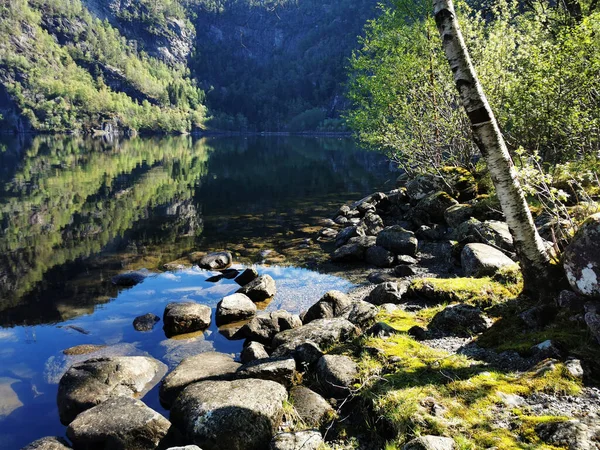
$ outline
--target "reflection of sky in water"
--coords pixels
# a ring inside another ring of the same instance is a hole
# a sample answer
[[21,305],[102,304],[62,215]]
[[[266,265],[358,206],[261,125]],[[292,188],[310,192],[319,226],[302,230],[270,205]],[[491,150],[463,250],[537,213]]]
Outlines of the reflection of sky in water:
[[[17,449],[37,438],[48,435],[64,435],[65,428],[59,423],[56,405],[56,384],[66,369],[75,362],[88,359],[90,355],[64,356],[62,350],[76,345],[87,344],[110,345],[91,356],[129,355],[150,355],[173,367],[184,357],[206,351],[217,351],[235,354],[241,350],[242,341],[230,341],[220,334],[214,324],[204,333],[198,333],[186,339],[165,339],[161,320],[152,332],[139,333],[133,329],[132,322],[135,317],[150,312],[162,317],[165,305],[172,301],[195,301],[215,308],[221,298],[236,291],[240,287],[232,280],[224,279],[214,284],[204,281],[213,273],[194,268],[173,273],[165,273],[149,277],[142,284],[122,291],[112,302],[96,306],[94,313],[65,322],[57,326],[45,325],[0,330],[0,390],[3,394],[0,400],[0,448],[5,449]],[[271,275],[276,280],[277,294],[265,310],[270,311],[282,309],[297,313],[308,308],[326,292],[333,289],[348,291],[353,285],[346,280],[298,268],[257,266],[259,273]],[[168,416],[158,403],[157,389],[153,389],[144,399],[148,405]],[[84,334],[67,326],[79,327],[90,334]]]

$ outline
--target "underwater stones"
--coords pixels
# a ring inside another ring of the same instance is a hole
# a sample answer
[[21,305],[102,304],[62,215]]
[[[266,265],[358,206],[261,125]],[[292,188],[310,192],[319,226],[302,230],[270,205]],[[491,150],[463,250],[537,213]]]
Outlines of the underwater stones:
[[258,278],[259,274],[257,270],[254,268],[247,268],[240,274],[236,277],[234,281],[240,286],[244,286]]
[[317,319],[338,317],[351,303],[351,299],[345,294],[339,291],[332,290],[328,292],[319,300],[315,304],[311,306],[303,317],[303,323],[305,324]]
[[492,323],[483,313],[479,308],[464,304],[451,305],[436,314],[432,319],[428,327],[430,329],[434,329],[445,333],[462,337],[468,337],[473,334],[481,333],[490,327]]
[[240,356],[240,361],[244,364],[248,363],[255,360],[267,358],[269,357],[264,345],[260,343],[255,341],[250,341],[243,349]]
[[84,355],[96,352],[107,347],[106,345],[83,344],[77,346],[71,347],[62,351],[63,354],[66,355],[71,356]]
[[403,447],[403,450],[455,450],[455,444],[453,439],[446,437],[427,435],[421,436],[410,441]]
[[210,326],[212,311],[210,307],[193,302],[181,302],[177,303],[169,303],[166,308],[163,316],[164,328],[167,335],[175,335],[204,330]]
[[496,249],[485,244],[475,243],[465,245],[461,255],[461,263],[466,277],[479,277],[492,276],[502,269],[507,267],[514,266],[516,267],[516,263],[503,253]]
[[377,235],[376,244],[395,254],[414,256],[417,252],[418,242],[413,232],[406,230],[397,224],[384,229]]
[[67,441],[59,437],[44,437],[33,442],[22,448],[21,450],[70,450],[71,448]]
[[364,300],[375,305],[382,305],[387,303],[398,304],[402,302],[402,297],[407,291],[410,284],[406,282],[385,282],[378,285]]
[[571,286],[576,293],[590,297],[600,297],[600,212],[587,218],[564,253],[564,267],[567,278]]
[[14,411],[23,406],[23,404],[12,386],[21,382],[20,380],[8,377],[0,377],[0,420],[10,415]]
[[365,255],[365,259],[367,263],[376,267],[382,267],[380,268],[390,267],[394,264],[395,260],[395,254],[391,252],[380,246],[376,245],[367,249]]
[[142,398],[152,387],[156,385],[168,369],[163,363],[150,357],[134,356],[91,359],[74,365],[62,376],[58,387],[57,402],[61,422],[67,426],[77,415],[113,397],[133,397]]
[[263,450],[268,447],[283,415],[283,403],[287,398],[287,390],[280,384],[272,381],[253,379],[243,379],[231,381],[206,381],[193,384],[185,388],[174,403],[170,417],[173,424],[183,433],[186,440],[206,450]]
[[341,398],[347,396],[350,392],[351,385],[358,377],[358,367],[349,357],[341,355],[324,355],[317,363],[315,373],[316,378],[318,379],[321,390],[327,395],[336,398]]
[[121,287],[132,287],[144,281],[148,276],[148,272],[142,271],[132,271],[124,273],[114,276],[111,280],[112,284]]
[[276,292],[276,287],[275,282],[270,275],[261,275],[239,289],[236,293],[240,293],[245,295],[250,298],[254,302],[261,302],[269,299],[275,296]]
[[256,314],[257,308],[256,306],[248,296],[240,293],[236,293],[225,297],[217,304],[216,314],[215,316],[217,325],[221,325],[242,320],[248,319]]
[[202,256],[198,262],[199,267],[203,269],[210,270],[216,270],[218,271],[226,269],[232,265],[233,259],[231,253],[227,252],[215,252]]
[[154,314],[150,313],[140,316],[136,317],[133,322],[133,326],[135,330],[140,331],[151,331],[154,327],[160,320],[160,318]]
[[67,435],[76,449],[103,449],[126,450],[130,449],[143,450],[154,450],[168,434],[171,424],[167,419],[138,400],[127,397],[116,397],[108,400],[82,413],[70,423],[67,429]]
[[185,359],[172,371],[164,378],[161,384],[159,393],[160,401],[165,407],[169,407],[175,400],[178,394],[187,386],[193,383],[209,380],[214,380],[233,379],[235,372],[242,365],[234,361],[230,355],[214,352],[206,352]]
[[307,342],[311,342],[322,348],[353,337],[357,334],[358,330],[352,323],[345,319],[339,318],[333,318],[331,319],[318,319],[311,322],[298,328],[280,332],[273,337],[272,347],[275,349],[272,356],[283,356],[292,353],[299,346]]
[[277,382],[289,388],[292,384],[296,373],[296,363],[294,359],[290,357],[282,358],[268,358],[255,360],[245,364],[237,369],[234,377],[239,379],[246,378],[269,380]]
[[277,434],[270,443],[270,450],[317,450],[322,448],[323,442],[322,436],[318,431],[308,430],[303,431],[291,432]]
[[294,386],[290,392],[290,401],[293,405],[296,411],[304,423],[311,427],[320,427],[326,422],[330,420],[335,416],[335,412],[331,405],[320,395],[312,390],[304,386]]

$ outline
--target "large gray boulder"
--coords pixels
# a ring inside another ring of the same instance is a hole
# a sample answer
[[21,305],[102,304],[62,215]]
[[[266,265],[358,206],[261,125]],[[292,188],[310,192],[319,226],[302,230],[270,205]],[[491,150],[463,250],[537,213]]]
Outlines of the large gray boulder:
[[455,448],[454,440],[451,438],[439,436],[425,435],[426,436],[421,436],[410,441],[403,447],[403,450],[454,450]]
[[566,250],[564,254],[564,267],[566,275],[574,291],[582,295],[593,297],[600,297],[600,212],[587,218]]
[[296,386],[290,390],[290,401],[301,419],[307,426],[318,428],[330,421],[335,417],[335,412],[331,405],[320,395],[307,387],[301,386]]
[[366,236],[364,229],[361,227],[355,226],[351,226],[343,229],[337,233],[335,242],[336,248],[338,248],[348,243],[351,238],[359,236]]
[[283,331],[293,329],[302,326],[302,322],[298,316],[283,310],[261,314],[255,317],[248,323],[241,328],[238,333],[239,337],[247,339],[251,341],[256,341],[268,346],[270,346],[275,335]]
[[370,236],[375,236],[384,229],[384,223],[381,217],[373,212],[367,212],[364,217],[361,227],[364,229],[366,234]]
[[33,442],[22,448],[21,450],[70,450],[71,448],[67,441],[59,437],[44,437]]
[[418,201],[414,208],[409,212],[408,217],[417,225],[423,225],[440,224],[444,222],[444,214],[447,209],[458,204],[458,201],[453,198],[447,193],[442,191],[437,192],[429,195]]
[[243,294],[239,293],[236,293],[225,297],[218,303],[215,316],[216,322],[218,326],[251,318],[256,314],[257,308],[250,298]]
[[236,379],[251,378],[275,381],[289,388],[292,384],[296,373],[296,363],[294,359],[290,357],[282,358],[268,358],[252,361],[239,367],[235,374]]
[[406,186],[406,193],[412,202],[416,202],[444,188],[444,181],[442,178],[427,174],[417,176],[410,180]]
[[543,422],[538,425],[535,430],[542,440],[547,443],[556,447],[572,450],[596,450],[599,448],[600,436],[600,417],[596,414],[592,413],[587,417],[565,421],[559,421]]
[[233,261],[231,253],[227,252],[213,252],[215,253],[210,253],[202,257],[198,262],[199,266],[204,269],[209,270],[222,270],[226,269],[231,266]]
[[354,301],[340,315],[339,317],[343,318],[360,328],[363,328],[369,325],[374,320],[378,313],[378,308],[374,305],[365,301]]
[[380,284],[374,289],[371,292],[364,300],[375,305],[382,305],[387,303],[396,304],[402,303],[402,297],[407,291],[410,283],[406,282],[386,282]]
[[509,267],[518,267],[516,263],[503,253],[496,249],[485,244],[475,243],[465,245],[461,253],[461,261],[464,273],[468,277],[479,277],[492,276],[502,269]]
[[240,355],[240,359],[243,364],[245,364],[255,360],[267,358],[269,357],[264,345],[260,343],[255,341],[250,341],[243,349]]
[[377,235],[376,244],[395,254],[414,256],[417,252],[418,242],[413,232],[406,230],[397,224],[386,228]]
[[165,440],[171,426],[170,422],[160,414],[146,406],[142,401],[128,397],[115,397],[80,414],[67,428],[67,435],[76,449],[147,450],[154,450]]
[[164,327],[165,333],[170,336],[204,330],[210,326],[212,310],[208,306],[192,302],[180,302],[176,303],[169,303],[166,307],[163,317]]
[[505,222],[491,220],[482,222],[474,218],[471,218],[458,226],[455,231],[455,237],[459,242],[468,243],[476,243],[491,244],[507,251],[514,251],[513,239],[508,226]]
[[389,251],[383,247],[377,245],[367,249],[365,255],[365,259],[367,263],[374,266],[383,268],[390,267],[395,263],[396,258],[395,254]]
[[303,431],[291,432],[277,434],[273,439],[270,446],[270,450],[317,450],[321,448],[324,443],[322,436],[318,431],[308,430]]
[[366,251],[368,249],[376,244],[376,237],[372,236],[358,236],[350,238],[346,244],[336,249],[331,256],[331,260],[335,262],[355,262],[364,260]]
[[450,334],[458,336],[468,337],[474,334],[481,333],[490,327],[493,323],[483,313],[480,309],[469,305],[461,304],[457,304],[448,306],[433,317],[428,328],[441,331]]
[[281,384],[271,381],[252,379],[229,381],[206,381],[190,385],[179,395],[171,411],[171,421],[184,435],[186,441],[197,445],[206,450],[263,450],[267,448],[283,417],[283,403],[287,398],[287,391]]
[[344,293],[333,290],[335,291],[330,291],[324,294],[322,298],[309,308],[303,318],[303,323],[305,324],[317,319],[338,317],[352,302],[351,299]]
[[474,214],[474,206],[467,204],[454,204],[446,209],[444,212],[444,218],[449,227],[453,228],[457,228],[461,224],[469,220]]
[[207,352],[184,359],[176,368],[165,377],[161,384],[159,393],[161,404],[167,408],[171,406],[177,396],[184,388],[193,383],[209,380],[222,380],[233,379],[236,371],[242,364],[235,362],[231,356],[225,354],[214,352]]
[[278,333],[273,339],[272,346],[275,349],[272,356],[283,356],[291,353],[299,346],[307,342],[311,342],[322,348],[327,347],[335,343],[352,338],[357,335],[358,330],[353,324],[345,319],[339,318],[331,319],[318,319],[300,327]]
[[247,284],[240,288],[237,292],[246,295],[254,302],[260,302],[265,301],[275,296],[276,292],[276,287],[275,282],[270,275],[263,275],[256,278]]
[[74,365],[64,374],[59,383],[57,397],[57,401],[60,419],[63,424],[68,425],[79,414],[111,398],[120,396],[141,398],[158,383],[167,371],[167,366],[155,359],[149,357],[135,356],[90,359]]
[[317,363],[315,374],[321,389],[326,395],[336,398],[342,398],[350,394],[352,383],[358,378],[358,367],[349,357],[341,355],[324,355]]

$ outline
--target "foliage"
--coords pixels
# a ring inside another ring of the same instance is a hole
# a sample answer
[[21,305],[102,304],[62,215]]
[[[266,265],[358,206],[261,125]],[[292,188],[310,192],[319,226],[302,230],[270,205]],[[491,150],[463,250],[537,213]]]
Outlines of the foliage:
[[204,116],[203,93],[194,85],[186,68],[172,68],[139,52],[107,23],[93,18],[78,0],[67,2],[56,0],[17,0],[8,7],[0,5],[3,20],[0,26],[0,55],[2,62],[1,80],[22,115],[30,122],[33,129],[40,131],[88,131],[101,127],[106,121],[119,127],[142,131],[185,131],[201,125]]
[[[537,152],[544,162],[558,163],[597,154],[600,147],[600,96],[600,79],[597,75],[600,67],[600,13],[593,12],[579,22],[564,21],[565,13],[542,2],[535,2],[528,8],[519,7],[517,3],[498,0],[488,9],[486,17],[463,4],[458,5],[461,25],[466,42],[492,108],[496,114],[511,151],[522,147],[530,154]],[[348,113],[348,122],[363,142],[382,149],[413,170],[426,171],[447,161],[467,167],[471,164],[475,150],[470,141],[469,125],[463,112],[457,105],[456,92],[431,18],[425,13],[420,16],[406,16],[404,0],[397,0],[392,8],[385,9],[382,17],[368,24],[361,49],[353,56],[350,69],[350,96],[354,107]]]

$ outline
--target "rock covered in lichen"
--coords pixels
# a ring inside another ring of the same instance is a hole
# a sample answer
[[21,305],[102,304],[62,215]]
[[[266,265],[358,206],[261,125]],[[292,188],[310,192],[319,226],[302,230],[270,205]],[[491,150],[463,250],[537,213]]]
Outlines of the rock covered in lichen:
[[573,240],[564,252],[564,266],[567,277],[574,291],[582,295],[590,297],[600,297],[600,212],[589,217],[583,224]]

